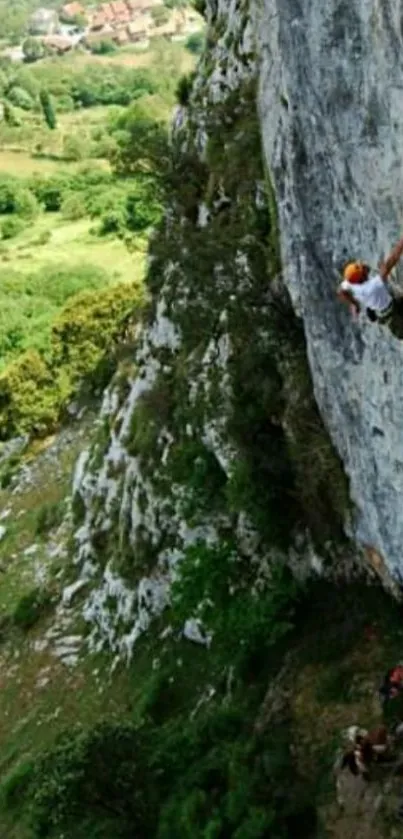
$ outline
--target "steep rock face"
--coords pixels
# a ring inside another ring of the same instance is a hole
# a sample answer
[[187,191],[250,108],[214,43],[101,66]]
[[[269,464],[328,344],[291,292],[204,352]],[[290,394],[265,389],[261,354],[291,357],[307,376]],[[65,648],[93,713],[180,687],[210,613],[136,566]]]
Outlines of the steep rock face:
[[[120,654],[131,653],[134,642],[170,601],[170,588],[180,562],[193,549],[213,552],[212,566],[218,563],[222,544],[237,569],[233,591],[240,585],[256,592],[269,582],[274,559],[290,562],[297,572],[333,563],[329,543],[339,538],[346,497],[342,474],[314,404],[302,330],[283,286],[276,281],[279,271],[276,210],[271,185],[263,166],[257,107],[257,59],[249,4],[244,1],[208,5],[208,49],[201,63],[187,107],[179,110],[174,121],[169,199],[164,221],[151,242],[148,281],[153,303],[130,372],[119,375],[105,396],[96,446],[78,461],[74,489],[76,561],[80,569],[79,586],[92,582],[83,608],[95,647],[106,643]],[[196,608],[186,629],[191,637],[200,632]],[[307,527],[320,547],[320,558],[305,537]]]
[[355,326],[333,295],[341,264],[349,257],[362,258],[375,266],[403,230],[403,72],[402,5],[398,0],[305,0],[266,0],[257,11],[261,61],[259,106],[266,161],[273,176],[279,210],[283,271],[295,308],[303,319],[316,399],[351,480],[351,492],[358,511],[355,537],[381,554],[394,577],[403,574],[402,546],[403,542],[403,346],[386,328],[366,322],[363,316]]

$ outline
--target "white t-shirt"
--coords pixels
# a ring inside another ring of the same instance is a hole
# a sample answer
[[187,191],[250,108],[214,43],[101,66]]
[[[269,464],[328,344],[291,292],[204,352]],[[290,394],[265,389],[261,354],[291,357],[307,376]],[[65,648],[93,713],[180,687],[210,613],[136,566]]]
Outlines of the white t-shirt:
[[353,284],[343,279],[340,288],[344,291],[349,291],[357,302],[363,307],[372,309],[376,312],[381,312],[388,308],[393,299],[385,283],[379,274],[371,274],[367,280],[360,284]]

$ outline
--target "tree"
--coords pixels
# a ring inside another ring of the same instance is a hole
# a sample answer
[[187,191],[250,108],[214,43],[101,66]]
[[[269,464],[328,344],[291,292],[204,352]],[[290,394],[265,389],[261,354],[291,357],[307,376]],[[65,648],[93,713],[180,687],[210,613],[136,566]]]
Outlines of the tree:
[[192,33],[187,39],[185,43],[186,48],[194,55],[198,55],[202,53],[205,43],[205,37],[204,33],[200,31]]
[[166,123],[162,120],[154,119],[139,105],[134,105],[118,119],[113,133],[117,142],[116,151],[111,155],[115,170],[118,175],[144,176],[152,179],[155,186],[157,196],[159,190],[164,190],[167,173],[170,169],[171,157]]
[[66,135],[63,140],[63,155],[66,160],[71,160],[78,161],[82,160],[86,157],[87,145],[85,140],[76,135]]
[[49,128],[52,130],[56,129],[57,124],[55,112],[49,93],[45,90],[41,90],[39,97],[45,120]]
[[14,105],[19,108],[23,110],[33,110],[34,106],[34,102],[29,93],[22,87],[15,85],[8,90],[7,95],[7,99]]
[[5,101],[3,103],[3,116],[5,123],[11,126],[15,127],[21,125],[20,121],[11,105]]
[[190,96],[195,78],[196,74],[197,73],[193,72],[186,75],[184,75],[180,78],[175,92],[178,103],[184,107],[188,105]]
[[24,56],[24,60],[29,63],[34,62],[44,57],[45,53],[44,47],[40,40],[31,36],[31,37],[26,38],[22,45],[22,48]]
[[90,46],[91,52],[94,54],[105,55],[116,51],[116,46],[111,38],[106,37],[99,40],[93,41]]

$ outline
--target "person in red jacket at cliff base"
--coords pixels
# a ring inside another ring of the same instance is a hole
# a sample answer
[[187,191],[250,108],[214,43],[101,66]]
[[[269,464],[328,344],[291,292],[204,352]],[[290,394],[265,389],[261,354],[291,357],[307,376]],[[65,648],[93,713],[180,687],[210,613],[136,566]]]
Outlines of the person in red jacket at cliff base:
[[368,265],[360,261],[350,262],[346,265],[343,271],[343,280],[339,286],[337,294],[339,300],[348,305],[353,317],[356,318],[361,310],[365,310],[368,317],[371,321],[387,325],[397,338],[403,340],[403,296],[397,296],[395,291],[391,289],[388,280],[390,273],[399,260],[403,253],[403,236],[385,260],[381,264],[378,271],[372,271]]

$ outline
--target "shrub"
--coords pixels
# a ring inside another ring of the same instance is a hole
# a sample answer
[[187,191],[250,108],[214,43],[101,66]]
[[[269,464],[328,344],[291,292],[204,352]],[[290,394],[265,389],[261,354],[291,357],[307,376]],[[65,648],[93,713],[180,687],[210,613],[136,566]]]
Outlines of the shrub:
[[94,187],[86,191],[86,204],[89,214],[94,218],[102,216],[110,212],[119,212],[124,220],[125,225],[126,221],[125,215],[126,211],[126,190],[119,187],[101,184]]
[[7,809],[20,808],[22,798],[27,792],[32,779],[33,771],[33,762],[25,761],[20,764],[8,774],[1,784],[0,789],[0,800]]
[[266,655],[268,649],[292,628],[292,616],[299,590],[291,575],[283,568],[274,568],[271,579],[254,592],[253,568],[249,562],[240,558],[231,544],[226,542],[214,548],[201,543],[187,549],[185,557],[180,565],[178,578],[173,585],[173,609],[180,626],[188,616],[198,615],[207,629],[211,630],[216,641],[233,662],[244,668],[255,655]]
[[[87,732],[77,729],[63,735],[53,749],[49,750],[38,762],[33,775],[32,818],[36,836],[41,836],[75,832],[76,828],[87,828],[98,826],[97,836],[114,836],[118,839],[129,839],[135,835],[142,836],[153,836],[156,819],[156,803],[152,798],[148,776],[145,772],[145,750],[142,733],[128,723],[116,722],[104,722],[99,724]],[[90,828],[88,834],[95,835]]]
[[191,92],[195,76],[195,73],[189,73],[191,74],[184,75],[180,78],[176,90],[176,97],[180,105],[184,106],[184,107],[188,105]]
[[28,37],[23,41],[22,48],[24,56],[24,60],[29,63],[34,62],[44,57],[45,53],[45,48],[43,44],[39,39],[32,37]]
[[197,32],[190,34],[185,43],[186,48],[193,54],[197,55],[201,54],[204,48],[205,42],[205,36],[203,32]]
[[93,54],[104,55],[112,53],[116,51],[116,46],[114,42],[111,38],[102,38],[99,40],[93,41],[90,46],[91,51]]
[[11,214],[15,213],[28,218],[33,217],[38,211],[38,204],[34,194],[28,189],[21,186],[18,182],[7,178],[2,179],[4,180],[0,180],[0,214]]
[[[70,300],[54,321],[51,336],[50,348],[46,357],[35,350],[29,350],[8,365],[0,376],[0,439],[6,439],[10,436],[28,431],[38,435],[54,430],[58,423],[62,407],[85,379],[87,388],[94,391],[105,384],[112,373],[117,362],[115,351],[118,343],[125,336],[128,317],[138,318],[144,299],[140,285],[123,283],[103,290],[99,290],[99,277],[103,278],[102,272],[84,266],[80,271],[57,271],[47,276],[47,296],[48,306],[58,307],[71,295]],[[87,269],[88,275],[84,281],[98,290],[74,294],[82,285]],[[35,294],[36,282],[43,283],[43,275],[33,275],[31,282],[31,293]]]
[[127,317],[130,313],[140,313],[143,302],[143,296],[139,285],[122,283],[112,288],[104,290],[102,294],[98,292],[84,292],[75,296],[65,307],[63,311],[55,320],[52,330],[51,346],[52,350],[52,367],[56,370],[61,366],[67,370],[70,380],[75,386],[83,376],[92,376],[106,353],[112,353],[114,343],[120,336]]
[[7,240],[13,238],[19,234],[23,230],[25,225],[21,219],[15,218],[9,218],[2,222],[1,227],[2,240]]
[[40,588],[36,588],[20,599],[13,613],[13,623],[25,632],[34,626],[49,609],[52,599],[49,593]]
[[0,439],[6,439],[16,434],[28,432],[42,433],[55,427],[57,420],[61,396],[59,385],[50,371],[42,357],[33,349],[22,354],[16,361],[11,363],[0,376]]
[[86,140],[76,135],[66,135],[63,140],[63,155],[66,160],[79,161],[84,159],[87,155],[87,144]]
[[193,5],[195,9],[200,15],[204,17],[205,16],[206,8],[206,0],[193,0]]
[[18,196],[20,189],[16,181],[9,178],[0,179],[0,214],[10,214],[16,212]]
[[14,454],[7,459],[6,463],[1,465],[0,470],[0,488],[5,489],[10,485],[13,478],[16,473],[17,473],[20,466],[20,454]]
[[7,97],[11,104],[24,110],[30,111],[34,109],[34,102],[30,95],[24,88],[18,86],[14,86],[7,92]]
[[139,232],[157,224],[161,218],[162,212],[162,205],[155,197],[153,186],[148,182],[141,181],[131,188],[126,200],[126,224],[128,229],[134,232]]
[[27,189],[21,189],[15,193],[15,212],[26,218],[33,218],[38,212],[38,203],[33,193]]
[[87,211],[84,200],[80,196],[75,193],[72,193],[64,197],[61,208],[62,214],[65,219],[71,221],[79,220],[85,216]]
[[115,234],[121,235],[124,233],[126,225],[126,218],[124,212],[120,209],[107,211],[102,217],[98,232],[100,236]]
[[64,505],[60,502],[47,502],[39,508],[37,515],[35,531],[36,535],[41,536],[48,534],[48,532],[58,526],[63,519],[64,509]]
[[19,791],[21,809],[29,814],[34,837],[52,836],[103,837],[115,836],[119,839],[131,839],[135,836],[152,836],[158,839],[205,839],[209,837],[233,836],[239,839],[263,839],[271,835],[283,839],[296,835],[304,839],[316,835],[316,814],[293,764],[289,727],[276,723],[258,737],[251,735],[252,719],[242,706],[227,703],[225,707],[214,705],[198,713],[196,718],[171,720],[163,726],[144,725],[139,728],[124,722],[102,722],[87,731],[77,727],[62,734],[54,746],[43,754],[32,768],[28,765],[10,781],[11,790],[6,800],[12,808]]
[[62,205],[64,195],[67,187],[63,181],[55,179],[42,180],[38,179],[32,184],[38,199],[44,206],[45,211],[50,212],[56,212],[60,210]]
[[17,127],[21,125],[21,121],[19,117],[12,106],[8,102],[4,100],[3,105],[4,120],[9,126]]

